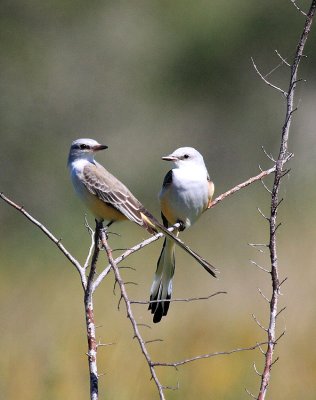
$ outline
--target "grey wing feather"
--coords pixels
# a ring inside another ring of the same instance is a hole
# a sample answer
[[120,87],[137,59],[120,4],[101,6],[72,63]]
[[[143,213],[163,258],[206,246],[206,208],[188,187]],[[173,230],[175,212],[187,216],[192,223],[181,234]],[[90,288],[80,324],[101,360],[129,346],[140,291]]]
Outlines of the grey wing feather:
[[93,194],[109,205],[115,208],[128,218],[138,224],[143,225],[143,221],[140,213],[143,207],[141,203],[137,200],[124,184],[118,180],[100,165],[99,166],[92,164],[83,168],[83,182],[87,189]]

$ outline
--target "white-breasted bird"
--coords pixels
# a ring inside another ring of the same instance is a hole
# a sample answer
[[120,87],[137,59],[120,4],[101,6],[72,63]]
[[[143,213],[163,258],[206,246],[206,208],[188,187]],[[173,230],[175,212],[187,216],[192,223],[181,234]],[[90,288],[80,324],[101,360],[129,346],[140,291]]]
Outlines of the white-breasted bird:
[[160,231],[198,261],[209,273],[215,276],[216,269],[209,263],[183,243],[183,242],[164,227],[135,197],[123,183],[105,169],[102,165],[95,161],[94,157],[95,153],[108,147],[99,143],[92,139],[83,138],[73,141],[71,145],[68,160],[68,166],[75,191],[93,213],[97,220],[101,222],[105,220],[108,222],[108,226],[114,222],[122,220],[131,220],[145,229],[150,233],[154,234]]
[[[163,223],[166,228],[176,223],[180,223],[180,231],[190,227],[208,207],[211,201],[214,191],[214,185],[210,178],[202,156],[198,151],[191,147],[183,147],[176,150],[168,156],[162,158],[163,160],[170,161],[174,164],[174,168],[169,171],[166,175],[163,182],[162,188],[159,194]],[[172,293],[172,281],[175,269],[175,251],[174,242],[165,237],[162,250],[158,261],[153,283],[151,289],[149,310],[154,314],[153,318],[153,322],[158,323],[164,315],[166,316],[169,308],[170,300]],[[177,230],[174,235],[179,235]]]

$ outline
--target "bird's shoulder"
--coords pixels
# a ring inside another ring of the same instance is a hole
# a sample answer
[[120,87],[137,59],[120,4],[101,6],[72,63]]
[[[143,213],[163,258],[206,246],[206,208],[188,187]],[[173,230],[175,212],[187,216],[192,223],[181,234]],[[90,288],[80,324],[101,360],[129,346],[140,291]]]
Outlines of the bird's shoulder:
[[165,189],[171,185],[173,180],[173,170],[169,170],[165,176],[163,182],[162,188]]
[[99,163],[87,163],[82,170],[83,182],[91,192],[97,190],[103,192],[109,192],[109,191],[117,193],[121,196],[133,198],[134,197],[127,187],[113,175],[108,171]]

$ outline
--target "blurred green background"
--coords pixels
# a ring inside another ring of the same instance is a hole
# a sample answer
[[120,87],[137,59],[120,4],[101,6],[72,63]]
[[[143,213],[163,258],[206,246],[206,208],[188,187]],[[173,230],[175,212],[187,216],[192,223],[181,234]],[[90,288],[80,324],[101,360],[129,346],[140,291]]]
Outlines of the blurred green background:
[[[1,53],[0,96],[1,105],[0,190],[17,201],[51,230],[78,259],[84,261],[90,242],[84,223],[85,208],[74,195],[65,166],[70,142],[78,137],[90,137],[108,145],[110,149],[98,155],[98,160],[130,187],[133,192],[155,215],[159,215],[157,194],[168,167],[160,158],[181,146],[193,146],[202,152],[215,185],[217,195],[257,173],[259,164],[264,168],[272,165],[260,148],[277,155],[285,108],[284,98],[263,83],[252,68],[250,57],[254,58],[262,73],[267,74],[280,64],[275,49],[291,62],[305,19],[288,0],[259,2],[249,1],[73,1],[3,0],[0,6]],[[14,210],[0,202],[1,239],[0,302],[0,394],[5,399],[87,399],[89,387],[86,356],[86,342],[81,286],[76,271],[46,237]],[[135,305],[134,310],[140,323],[150,324],[153,329],[141,328],[146,339],[164,339],[147,345],[154,360],[174,361],[200,354],[252,345],[266,338],[251,317],[252,312],[267,326],[269,309],[256,288],[270,296],[270,277],[250,264],[249,258],[267,267],[269,258],[248,246],[248,242],[267,242],[269,228],[257,211],[257,207],[269,213],[269,196],[260,183],[256,183],[208,211],[194,227],[182,235],[183,240],[221,269],[220,280],[213,280],[187,255],[178,250],[174,297],[202,296],[220,290],[229,292],[205,302],[172,303],[167,319],[154,326],[146,306]],[[268,399],[316,399],[315,308],[316,277],[315,266],[315,161],[316,29],[314,25],[306,47],[299,75],[308,82],[298,85],[296,101],[299,107],[293,122],[290,137],[290,149],[296,156],[290,163],[291,172],[283,182],[282,195],[285,200],[280,210],[279,255],[281,278],[289,277],[284,285],[279,307],[288,307],[278,320],[278,334],[286,328],[286,335],[277,346],[275,356],[281,357],[273,370]],[[117,399],[154,399],[158,397],[126,317],[124,307],[117,309],[119,294],[113,295],[113,276],[96,291],[95,306],[98,339],[116,344],[99,350],[100,398]],[[182,367],[178,372],[172,369],[157,370],[165,385],[180,385],[180,390],[167,392],[167,399],[248,399],[244,387],[257,394],[259,380],[253,369],[253,361],[261,371],[263,360],[259,350],[205,360]],[[128,286],[131,298],[147,300],[161,241],[130,258],[124,263],[137,269],[122,271],[125,280],[138,282],[138,286]],[[109,237],[112,248],[126,248],[149,235],[131,222],[113,225],[113,231],[122,235]],[[289,68],[280,65],[268,78],[286,89],[289,78]],[[299,5],[305,10],[311,1],[300,1]],[[99,268],[107,264],[103,258]]]

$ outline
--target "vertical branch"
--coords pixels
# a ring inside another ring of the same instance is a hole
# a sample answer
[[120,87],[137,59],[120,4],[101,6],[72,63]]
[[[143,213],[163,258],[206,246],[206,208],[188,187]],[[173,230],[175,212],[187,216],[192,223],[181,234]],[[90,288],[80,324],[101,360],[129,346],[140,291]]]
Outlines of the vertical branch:
[[272,292],[270,303],[270,317],[269,326],[267,331],[268,337],[268,345],[265,354],[265,363],[263,372],[261,376],[261,383],[258,398],[258,400],[264,400],[270,380],[270,374],[273,363],[273,353],[277,341],[276,336],[276,321],[278,313],[278,300],[280,292],[280,287],[278,267],[277,242],[276,232],[279,225],[277,222],[277,215],[278,207],[280,203],[279,196],[280,183],[284,173],[283,167],[288,155],[288,143],[289,133],[292,117],[294,110],[294,95],[296,86],[298,81],[297,76],[298,69],[303,53],[304,47],[310,31],[316,7],[316,0],[313,0],[309,11],[307,15],[304,28],[297,47],[293,63],[291,67],[291,75],[287,99],[286,115],[284,124],[282,130],[280,149],[278,158],[276,162],[276,166],[273,186],[271,196],[271,206],[269,222],[270,228],[270,237],[269,246],[271,266]]
[[86,323],[88,346],[88,354],[87,352],[89,366],[90,380],[90,400],[98,400],[98,383],[97,360],[97,346],[95,328],[94,314],[93,301],[93,281],[95,276],[96,270],[96,266],[100,250],[99,247],[99,241],[100,233],[103,228],[103,224],[96,221],[96,229],[94,235],[94,250],[92,258],[91,263],[90,271],[88,276],[86,289],[84,295],[84,300]]

